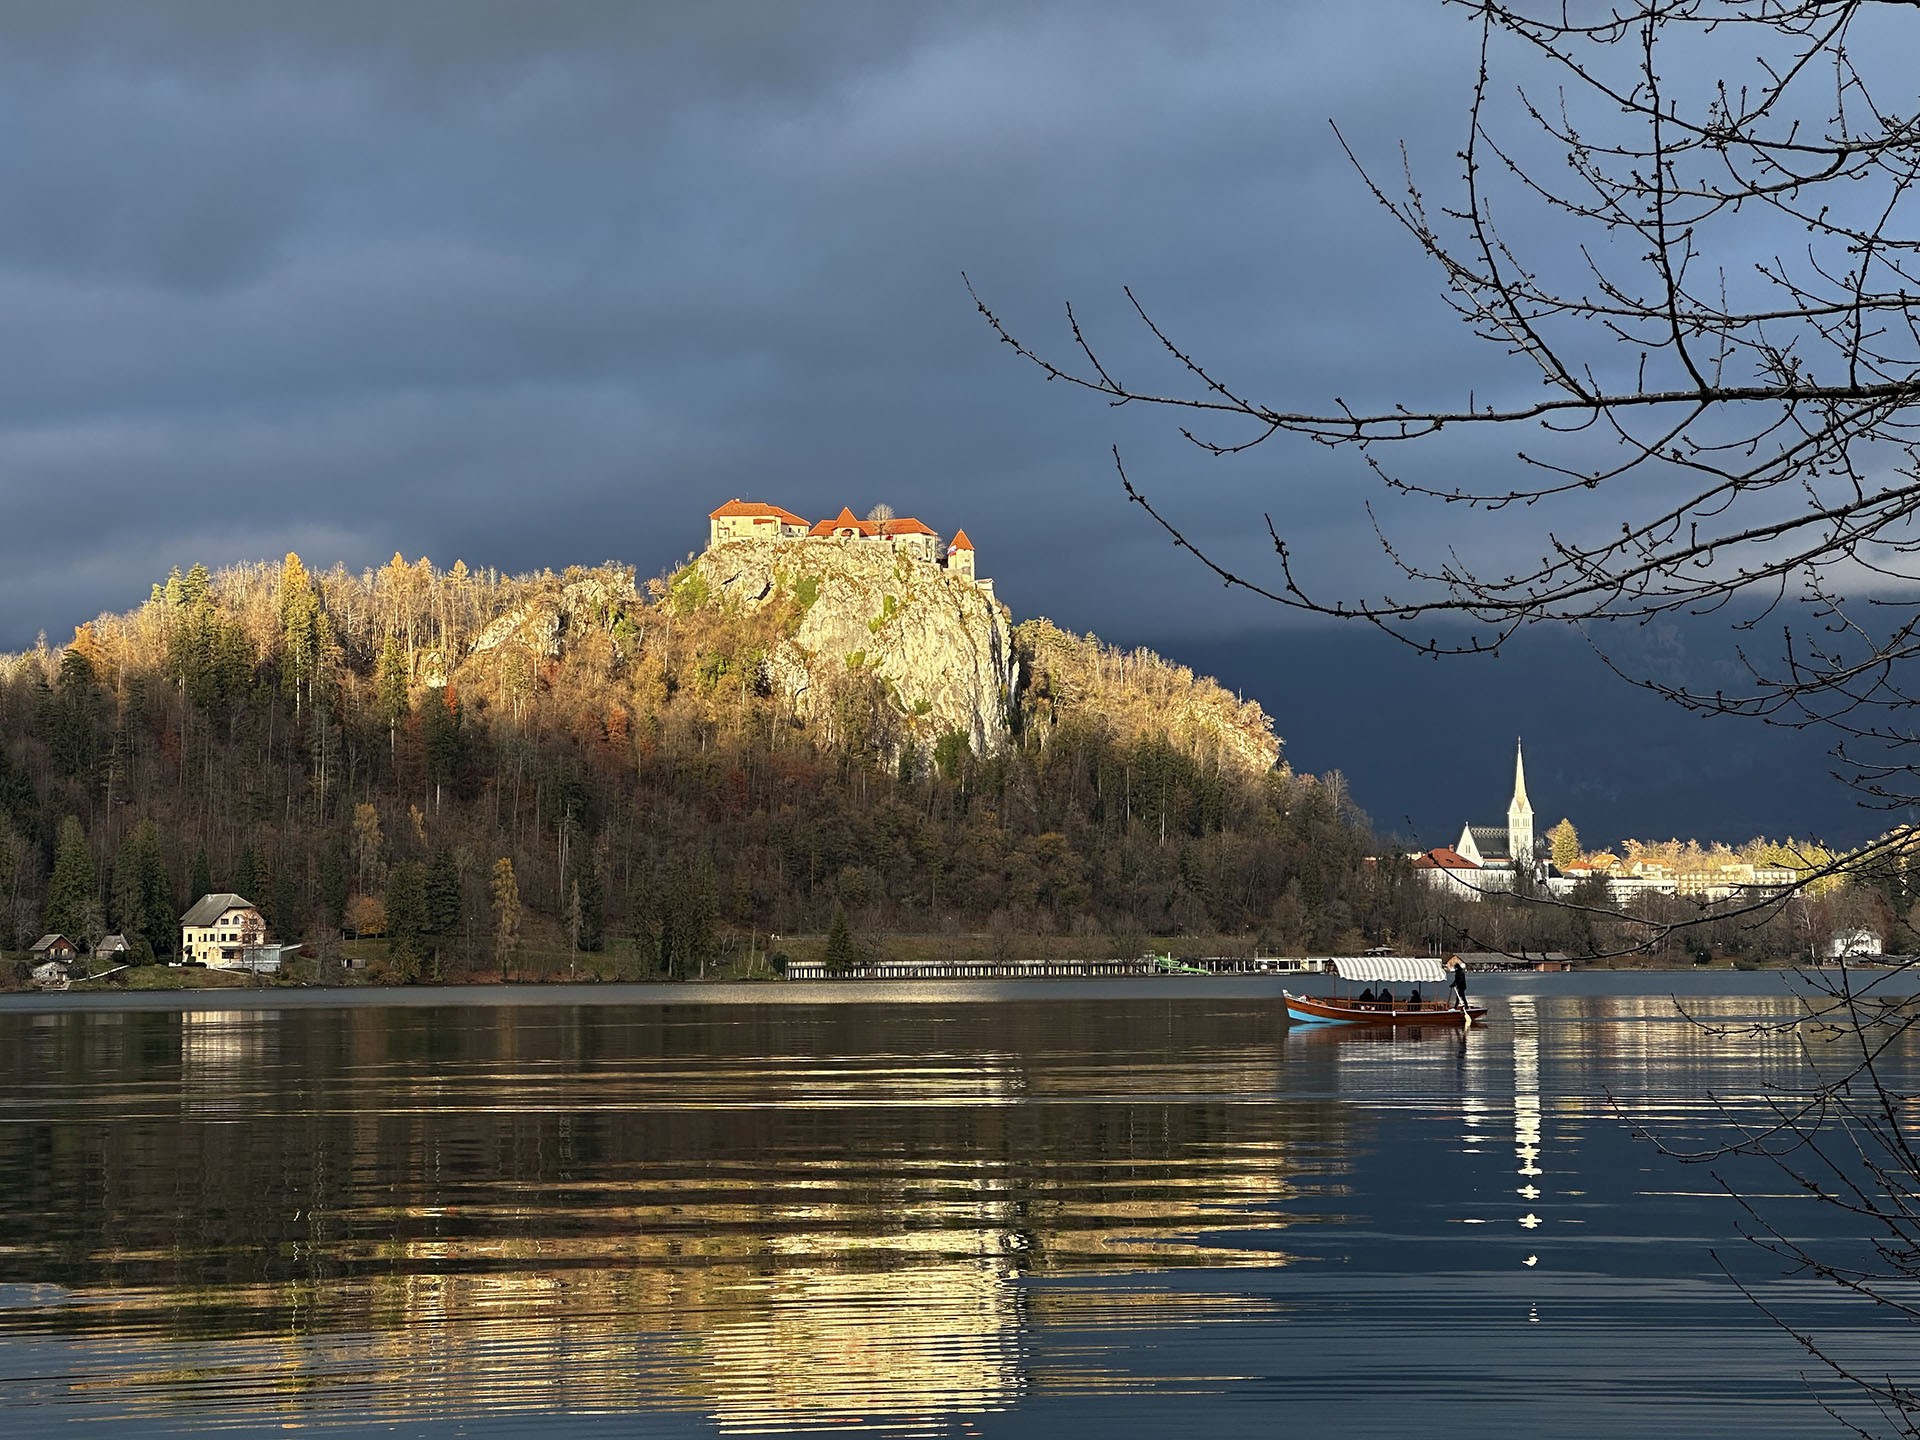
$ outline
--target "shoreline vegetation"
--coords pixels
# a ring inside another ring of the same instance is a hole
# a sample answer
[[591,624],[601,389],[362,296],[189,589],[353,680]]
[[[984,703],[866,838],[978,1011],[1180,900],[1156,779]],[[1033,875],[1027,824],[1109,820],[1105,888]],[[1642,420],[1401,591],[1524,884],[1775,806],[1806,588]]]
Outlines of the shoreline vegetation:
[[[576,984],[652,984],[782,982],[785,962],[818,963],[826,958],[831,934],[780,936],[769,951],[764,935],[750,954],[745,945],[716,958],[705,970],[682,975],[662,974],[637,945],[615,941],[599,952],[574,952],[560,947],[523,951],[506,972],[486,961],[450,966],[435,981],[396,980],[384,940],[349,941],[321,948],[321,954],[290,959],[281,974],[260,974],[190,965],[155,964],[121,968],[106,976],[75,981],[68,993],[323,988],[408,988],[432,986],[546,986]],[[852,965],[874,962],[977,963],[1049,960],[1104,961],[1131,959],[1150,953],[1185,963],[1199,959],[1254,958],[1258,950],[1244,936],[1202,935],[1155,937],[1129,952],[1115,949],[1110,939],[1037,934],[1005,935],[974,933],[876,935],[861,945]],[[1791,970],[1795,963],[1779,959],[1756,961],[1716,955],[1707,965],[1673,953],[1610,957],[1579,962],[1578,970],[1671,972]],[[1033,977],[937,977],[926,982],[959,985]],[[41,993],[32,984],[11,978],[0,993]],[[1235,974],[1232,979],[1270,978],[1277,983],[1290,977]],[[846,983],[868,983],[857,973],[846,976]],[[832,979],[795,984],[833,984]],[[1187,972],[1183,978],[1214,978]]]

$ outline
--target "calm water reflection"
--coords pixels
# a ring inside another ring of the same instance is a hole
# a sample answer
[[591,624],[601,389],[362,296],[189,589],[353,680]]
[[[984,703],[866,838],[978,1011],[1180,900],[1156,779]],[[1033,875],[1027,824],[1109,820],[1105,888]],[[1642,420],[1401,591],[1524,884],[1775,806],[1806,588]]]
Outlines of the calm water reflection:
[[[1247,981],[1004,988],[964,1002],[950,990],[844,990],[818,1004],[797,988],[542,996],[418,994],[377,1006],[312,993],[250,1009],[0,1007],[0,1400],[9,1436],[39,1436],[92,1420],[157,1432],[378,1427],[408,1434],[769,1433],[864,1428],[900,1434],[1042,1433],[1601,1435],[1652,1424],[1703,1435],[1808,1435],[1830,1424],[1807,1399],[1802,1357],[1720,1274],[1713,1248],[1775,1300],[1865,1355],[1885,1348],[1854,1310],[1770,1272],[1732,1238],[1739,1216],[1701,1170],[1672,1165],[1630,1134],[1607,1095],[1679,1144],[1712,1138],[1719,1120],[1707,1096],[1749,1109],[1798,1072],[1792,1039],[1717,1039],[1680,1020],[1654,980],[1514,981],[1474,1033],[1287,1033],[1275,992]],[[1689,1002],[1714,1017],[1789,1013],[1779,977],[1740,977],[1748,991]]]

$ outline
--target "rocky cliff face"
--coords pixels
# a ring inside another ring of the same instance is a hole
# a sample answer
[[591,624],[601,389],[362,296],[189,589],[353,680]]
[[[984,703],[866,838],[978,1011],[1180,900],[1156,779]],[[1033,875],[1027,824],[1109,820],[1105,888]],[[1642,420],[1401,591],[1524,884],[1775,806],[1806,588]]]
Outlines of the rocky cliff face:
[[1006,743],[1016,675],[1011,629],[1002,608],[977,587],[936,565],[874,545],[823,541],[796,543],[740,540],[713,547],[696,561],[692,571],[707,599],[750,609],[773,604],[789,607],[797,617],[766,659],[768,682],[811,719],[823,716],[843,691],[845,678],[862,673],[883,684],[911,732],[928,742],[952,730],[967,736],[976,753],[988,754]]

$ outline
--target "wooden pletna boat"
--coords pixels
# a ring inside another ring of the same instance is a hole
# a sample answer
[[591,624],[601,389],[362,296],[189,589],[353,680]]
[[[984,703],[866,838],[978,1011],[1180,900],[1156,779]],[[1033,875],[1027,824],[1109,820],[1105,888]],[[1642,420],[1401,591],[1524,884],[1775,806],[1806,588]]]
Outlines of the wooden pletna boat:
[[[1329,962],[1329,973],[1341,981],[1344,993],[1304,996],[1283,990],[1291,1022],[1314,1024],[1410,1025],[1463,1025],[1486,1015],[1485,1007],[1471,1006],[1464,1011],[1452,1004],[1445,967],[1431,957],[1370,955],[1355,957],[1336,957]],[[1382,987],[1394,996],[1389,1003],[1355,998],[1353,986]],[[1417,1003],[1407,998],[1416,987],[1423,996]]]

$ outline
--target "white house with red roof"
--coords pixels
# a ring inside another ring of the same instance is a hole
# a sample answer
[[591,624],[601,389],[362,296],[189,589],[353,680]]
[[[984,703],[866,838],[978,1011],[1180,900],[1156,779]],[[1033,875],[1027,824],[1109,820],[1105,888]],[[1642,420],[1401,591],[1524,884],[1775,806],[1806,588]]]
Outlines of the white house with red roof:
[[1439,846],[1412,857],[1411,867],[1433,886],[1476,898],[1487,888],[1487,877],[1478,863],[1463,856],[1451,847]]

